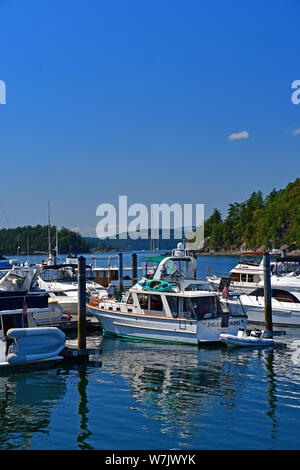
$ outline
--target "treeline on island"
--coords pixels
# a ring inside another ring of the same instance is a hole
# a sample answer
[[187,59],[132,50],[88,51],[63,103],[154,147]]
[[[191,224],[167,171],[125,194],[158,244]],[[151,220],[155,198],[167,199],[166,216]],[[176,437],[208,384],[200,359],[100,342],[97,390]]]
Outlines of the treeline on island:
[[298,178],[292,183],[290,183],[283,189],[278,190],[274,189],[264,198],[261,191],[253,192],[247,200],[241,203],[236,202],[229,205],[227,215],[223,220],[219,210],[214,209],[213,213],[205,222],[204,228],[205,242],[205,249],[220,251],[248,250],[279,249],[284,246],[293,250],[300,249],[300,178]]
[[[0,229],[0,253],[10,255],[29,253],[48,253],[48,226],[37,225],[36,227],[28,226],[5,229],[7,228]],[[58,231],[59,253],[66,254],[70,252],[75,253],[88,253],[90,250],[90,245],[80,234],[66,228],[62,228]],[[52,226],[50,232],[51,248],[54,249],[56,244],[56,227]]]
[[[210,217],[205,221],[204,228],[205,243],[203,251],[230,252],[241,250],[255,250],[288,248],[292,250],[300,250],[300,178],[297,178],[294,182],[290,183],[283,189],[278,190],[274,189],[265,198],[260,190],[253,192],[247,200],[240,203],[236,202],[229,205],[226,217],[222,219],[221,211],[215,209]],[[121,238],[102,240],[95,237],[83,237],[78,233],[62,227],[58,232],[59,254],[76,253],[88,253],[92,251],[110,251],[149,250],[151,246],[151,232],[148,230],[148,237],[133,239],[129,236],[125,239]],[[30,226],[0,229],[0,253],[9,255],[29,253],[48,253],[48,226],[38,225],[34,227]],[[175,247],[179,240],[174,235],[174,230],[170,228],[170,239],[163,239],[161,229],[159,233],[159,240],[155,244],[158,248],[169,250]],[[52,250],[56,244],[56,227],[52,226],[50,236]]]

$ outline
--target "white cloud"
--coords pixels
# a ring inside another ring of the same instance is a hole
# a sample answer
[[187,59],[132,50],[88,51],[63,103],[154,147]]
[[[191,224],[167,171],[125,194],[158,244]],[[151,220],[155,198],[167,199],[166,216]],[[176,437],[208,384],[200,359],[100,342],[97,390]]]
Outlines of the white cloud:
[[299,135],[300,133],[300,128],[295,129],[292,133],[292,135]]
[[228,139],[231,140],[245,139],[249,137],[249,135],[248,131],[242,131],[238,133],[234,133],[228,136]]

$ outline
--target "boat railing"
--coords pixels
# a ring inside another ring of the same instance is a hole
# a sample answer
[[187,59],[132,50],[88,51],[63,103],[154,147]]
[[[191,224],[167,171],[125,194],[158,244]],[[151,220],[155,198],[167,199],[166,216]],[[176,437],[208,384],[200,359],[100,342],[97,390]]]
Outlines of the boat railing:
[[207,267],[206,270],[206,277],[209,277],[214,276],[218,278],[227,277],[229,277],[229,273],[227,270],[227,272],[214,269]]

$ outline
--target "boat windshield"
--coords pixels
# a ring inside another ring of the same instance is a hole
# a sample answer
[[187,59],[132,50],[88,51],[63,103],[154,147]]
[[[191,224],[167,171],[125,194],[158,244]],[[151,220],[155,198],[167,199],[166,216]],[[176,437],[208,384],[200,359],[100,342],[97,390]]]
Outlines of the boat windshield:
[[189,299],[185,297],[181,297],[169,295],[167,295],[166,298],[173,318],[195,319],[195,315],[193,312]]
[[[54,269],[49,268],[43,269],[40,274],[41,279],[45,281],[67,281],[78,282],[78,269],[74,267],[70,267],[52,268]],[[87,266],[86,273],[86,280],[95,280],[95,275],[91,269]]]
[[21,314],[7,314],[5,315],[1,315],[1,325],[2,333],[5,337],[6,335],[8,330],[14,328],[24,328],[28,327],[28,322],[27,315]]
[[215,318],[218,316],[217,309],[217,300],[215,296],[203,296],[199,297],[192,297],[191,300],[192,306],[194,311],[198,321],[199,320],[200,320],[208,318]]

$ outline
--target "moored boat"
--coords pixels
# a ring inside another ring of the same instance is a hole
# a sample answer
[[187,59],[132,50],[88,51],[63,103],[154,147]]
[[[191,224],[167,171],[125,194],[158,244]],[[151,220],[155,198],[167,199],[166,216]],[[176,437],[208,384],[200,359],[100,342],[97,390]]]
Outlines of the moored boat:
[[[272,288],[271,294],[272,316],[272,322],[274,325],[288,327],[300,327],[300,292],[292,292],[282,289]],[[261,286],[249,294],[241,294],[240,299],[248,318],[249,323],[264,324],[265,320],[264,303],[264,289]]]
[[[228,279],[230,282],[230,290],[237,293],[248,294],[254,291],[256,288],[263,287],[264,280],[263,259],[259,260],[259,258],[265,253],[261,252],[249,252],[241,254],[245,256],[253,255],[251,259],[244,258],[230,271]],[[300,257],[281,257],[271,262],[271,287],[279,289],[300,292]],[[222,277],[217,275],[209,274],[207,279],[213,289],[218,290]]]
[[28,364],[49,361],[55,361],[63,358],[59,355],[65,346],[65,334],[57,328],[53,327],[39,327],[34,319],[34,314],[43,314],[47,308],[44,303],[48,300],[48,295],[36,295],[23,297],[17,294],[4,296],[0,297],[0,368],[4,368],[8,366]]
[[208,291],[203,289],[203,282],[195,279],[196,260],[179,244],[177,250],[173,250],[172,255],[166,257],[160,261],[152,278],[144,278],[129,289],[127,295],[123,297],[121,301],[106,298],[100,299],[92,299],[87,304],[88,311],[98,319],[102,326],[104,334],[111,334],[131,339],[190,344],[196,345],[220,342],[220,334],[224,332],[235,334],[240,327],[246,327],[247,319],[238,296],[234,294],[224,298],[221,293]]

